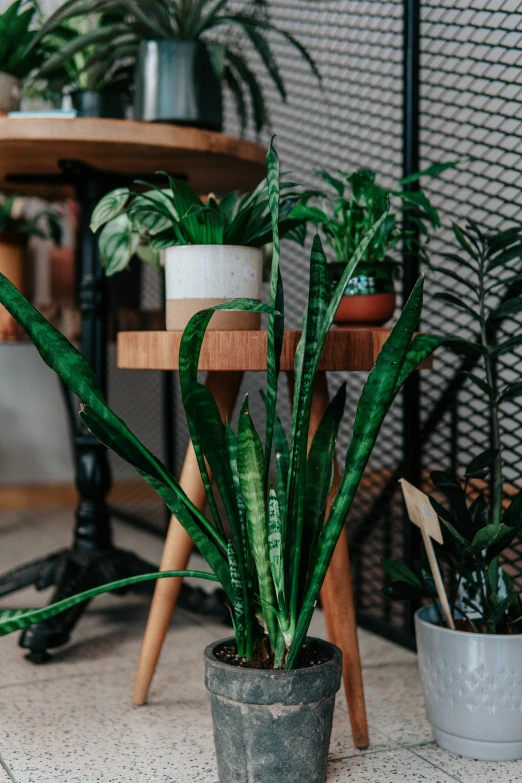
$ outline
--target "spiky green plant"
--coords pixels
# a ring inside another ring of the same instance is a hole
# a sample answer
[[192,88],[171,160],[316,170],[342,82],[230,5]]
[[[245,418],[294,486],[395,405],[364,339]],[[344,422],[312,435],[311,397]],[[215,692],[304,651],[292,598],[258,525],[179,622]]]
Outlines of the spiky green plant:
[[[135,253],[145,262],[158,266],[159,262],[159,250],[177,245],[197,244],[230,245],[261,247],[272,240],[272,231],[267,179],[263,180],[253,192],[242,196],[238,191],[233,191],[220,198],[211,195],[205,204],[186,182],[166,175],[170,187],[163,189],[140,180],[136,182],[152,189],[139,193],[122,187],[112,191],[102,198],[92,213],[91,230],[96,231],[103,227],[100,237],[100,250],[102,263],[108,276],[125,269]],[[292,238],[302,244],[306,234],[306,221],[304,217],[294,218],[292,210],[303,194],[292,182],[283,182],[280,186],[281,194],[279,205],[279,236]]]
[[[167,40],[202,41],[207,49],[210,61],[220,84],[224,82],[233,94],[242,131],[246,128],[250,104],[257,132],[269,123],[269,112],[259,79],[249,64],[245,50],[252,46],[266,68],[282,99],[286,101],[286,87],[269,39],[270,32],[282,36],[309,65],[320,82],[320,75],[314,61],[304,46],[291,34],[275,25],[270,19],[265,3],[248,0],[238,9],[229,8],[230,0],[150,0],[144,5],[141,0],[67,0],[51,16],[43,26],[38,39],[63,27],[64,23],[95,13],[102,14],[106,12],[121,17],[112,23],[97,26],[71,40],[59,51],[54,52],[40,72],[40,76],[49,76],[64,68],[69,60],[80,52],[89,52],[85,65],[85,70],[111,74],[121,61],[136,58],[139,42],[145,40]],[[215,32],[222,34],[223,44],[215,40]]]
[[[492,234],[469,219],[464,226],[453,225],[458,251],[442,255],[444,263],[432,265],[432,269],[447,279],[451,285],[457,283],[466,291],[465,295],[443,291],[436,293],[434,297],[469,316],[477,332],[474,340],[452,335],[444,341],[457,354],[465,357],[470,366],[465,376],[479,391],[488,410],[490,425],[490,446],[471,460],[461,477],[445,470],[432,471],[431,477],[434,487],[447,501],[445,506],[435,498],[429,499],[442,524],[444,542],[436,549],[447,574],[451,606],[455,617],[467,618],[470,631],[490,633],[522,633],[522,602],[510,576],[500,565],[499,558],[522,534],[522,493],[518,492],[505,510],[503,504],[504,487],[500,417],[502,404],[522,396],[522,383],[515,380],[499,385],[496,364],[498,357],[507,356],[522,343],[522,334],[516,332],[499,342],[497,326],[522,312],[520,261],[522,257],[522,228],[518,225]],[[415,573],[401,562],[385,561],[384,567],[394,581],[384,589],[389,598],[406,600],[430,598],[437,602],[437,594],[427,564],[418,563]],[[510,294],[502,301],[498,302],[498,290],[503,285]],[[489,476],[489,493],[481,484]],[[477,496],[469,503],[470,489]]]
[[41,48],[36,45],[37,30],[31,29],[35,16],[39,14],[38,4],[33,0],[15,0],[0,17],[0,72],[9,74],[18,78],[26,78],[36,68],[41,65],[43,54]]
[[[229,597],[238,654],[250,660],[260,639],[271,656],[273,667],[295,668],[331,558],[386,413],[405,379],[439,342],[432,337],[414,334],[422,307],[422,278],[418,281],[396,325],[380,353],[364,387],[356,413],[351,441],[346,454],[344,475],[327,516],[325,510],[332,479],[333,448],[344,408],[344,388],[332,401],[317,430],[308,455],[307,442],[314,382],[325,341],[346,283],[379,225],[373,228],[358,247],[333,295],[329,284],[326,260],[319,238],[315,238],[311,258],[309,294],[300,343],[295,358],[295,393],[290,437],[288,441],[276,413],[279,366],[283,340],[284,310],[283,290],[279,264],[279,164],[273,145],[268,153],[268,185],[274,245],[269,305],[246,299],[234,300],[200,312],[190,320],[182,339],[179,361],[182,397],[190,433],[210,508],[210,520],[192,503],[166,467],[146,449],[122,421],[107,406],[93,372],[79,352],[36,311],[5,278],[0,278],[0,302],[6,306],[27,332],[45,360],[82,401],[81,420],[93,435],[132,465],[157,492],[194,541]],[[197,380],[198,361],[205,331],[214,310],[234,310],[268,313],[268,338],[264,444],[250,415],[247,396],[241,407],[237,434],[222,422],[212,393]],[[130,579],[64,601],[56,607],[0,617],[0,634],[13,631],[101,592],[134,582]],[[210,477],[210,473],[227,515],[227,526],[219,511]],[[271,459],[275,451],[275,478],[270,475]]]

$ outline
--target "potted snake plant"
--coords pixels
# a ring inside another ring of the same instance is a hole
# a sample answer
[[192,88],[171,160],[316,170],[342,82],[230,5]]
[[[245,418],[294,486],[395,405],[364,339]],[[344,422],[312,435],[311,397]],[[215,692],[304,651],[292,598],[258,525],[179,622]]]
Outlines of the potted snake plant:
[[[416,250],[423,260],[427,260],[426,244],[432,231],[440,226],[439,214],[422,190],[407,188],[424,176],[438,176],[444,171],[455,166],[457,162],[433,165],[421,172],[401,180],[396,188],[389,190],[377,184],[374,172],[366,168],[350,173],[339,171],[336,176],[324,170],[317,172],[326,184],[335,191],[335,195],[322,193],[319,204],[309,203],[315,194],[307,194],[295,211],[296,215],[303,216],[318,227],[334,253],[336,260],[328,265],[333,286],[337,285],[343,274],[346,263],[369,229],[381,216],[386,215],[348,283],[334,320],[338,324],[361,324],[382,325],[392,318],[396,307],[395,280],[399,275],[401,267],[396,255],[401,248],[411,251]],[[408,209],[412,227],[407,227],[402,218]]]
[[[422,278],[418,282],[399,319],[379,355],[361,394],[339,490],[328,514],[325,509],[331,487],[335,441],[343,414],[345,394],[343,385],[320,422],[307,457],[307,444],[314,379],[332,320],[346,284],[380,223],[368,232],[348,264],[342,280],[333,294],[329,285],[326,260],[318,236],[312,249],[309,299],[295,365],[294,415],[288,441],[276,412],[279,358],[282,350],[284,302],[279,263],[279,173],[276,153],[271,145],[268,154],[268,183],[274,247],[271,271],[269,305],[243,298],[195,313],[183,334],[180,355],[180,378],[183,403],[210,510],[210,519],[192,504],[168,469],[155,458],[106,404],[92,370],[78,351],[43,319],[6,279],[0,277],[0,298],[31,337],[44,359],[82,402],[80,416],[89,431],[132,465],[162,498],[192,538],[214,573],[187,572],[220,582],[229,597],[235,636],[211,644],[205,651],[206,684],[210,692],[220,783],[245,783],[247,779],[273,783],[324,783],[335,694],[341,682],[341,653],[334,645],[306,636],[332,555],[384,418],[405,379],[439,342],[428,336],[414,335],[422,307]],[[237,432],[221,421],[212,393],[196,379],[202,340],[213,312],[234,310],[268,313],[266,415],[263,443],[249,411],[248,396],[242,404]],[[178,571],[140,576],[97,588],[40,610],[18,610],[0,613],[0,635],[11,632],[103,592],[143,580],[186,575]],[[219,509],[217,494],[221,496],[226,520]]]
[[[430,604],[417,611],[415,620],[419,665],[428,717],[438,745],[459,755],[494,761],[522,759],[522,717],[521,708],[522,658],[522,602],[511,572],[504,566],[502,554],[516,543],[522,531],[522,492],[506,494],[502,465],[501,412],[503,407],[522,395],[522,384],[516,381],[499,384],[494,366],[498,357],[506,357],[522,344],[522,335],[516,331],[497,340],[498,326],[522,310],[522,296],[516,294],[522,250],[522,232],[518,226],[493,234],[470,220],[465,226],[454,226],[459,252],[446,256],[446,265],[433,267],[453,285],[460,284],[462,294],[441,292],[435,296],[448,305],[473,317],[478,338],[474,341],[455,336],[445,340],[450,348],[465,357],[470,368],[467,377],[479,390],[489,414],[491,446],[473,458],[461,477],[440,469],[430,474],[437,495],[429,500],[443,527],[443,543],[436,548],[442,572],[446,575],[450,609],[456,629],[449,629],[439,609],[433,580],[428,563],[418,563],[414,571],[401,562],[385,561],[384,567],[393,580],[383,591],[389,598],[407,600],[429,599]],[[504,287],[511,293],[499,304],[494,294]]]
[[[71,58],[81,52],[88,52],[85,68],[99,74],[112,74],[123,65],[135,64],[135,118],[139,120],[167,122],[220,131],[222,127],[222,84],[226,85],[232,94],[242,131],[247,127],[250,109],[257,133],[269,123],[269,114],[261,83],[249,64],[246,50],[250,47],[259,55],[282,99],[286,101],[286,88],[269,39],[272,33],[282,36],[310,66],[319,80],[319,71],[307,50],[295,37],[271,21],[265,4],[248,0],[238,7],[231,7],[229,0],[150,0],[145,5],[139,0],[67,0],[47,20],[39,33],[39,38],[44,38],[72,20],[83,19],[90,11],[112,15],[112,22],[78,35],[53,56],[45,70],[66,67]],[[214,32],[222,33],[224,43],[216,42]]]
[[[154,265],[159,265],[160,251],[165,251],[166,330],[183,330],[194,313],[201,309],[238,297],[261,300],[263,269],[263,247],[270,242],[272,234],[268,184],[266,179],[251,193],[241,196],[236,190],[220,198],[210,195],[205,202],[183,181],[168,176],[168,188],[162,189],[143,183],[149,190],[139,193],[123,187],[109,193],[99,202],[92,215],[91,229],[95,232],[103,226],[100,237],[101,258],[107,275],[112,275],[126,268],[134,254]],[[302,242],[306,228],[304,219],[294,219],[291,211],[303,193],[291,183],[282,183],[282,195],[280,201],[280,238],[286,236]],[[210,329],[257,329],[260,325],[260,311],[217,311],[210,324]]]
[[18,110],[20,105],[22,82],[40,65],[43,58],[43,51],[34,43],[37,35],[36,30],[30,29],[38,12],[38,4],[33,0],[15,0],[0,16],[0,114]]

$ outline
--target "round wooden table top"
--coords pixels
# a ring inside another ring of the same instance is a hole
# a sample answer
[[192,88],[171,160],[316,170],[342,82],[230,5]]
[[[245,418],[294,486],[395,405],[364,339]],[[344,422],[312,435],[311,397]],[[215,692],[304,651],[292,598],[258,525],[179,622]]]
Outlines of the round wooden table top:
[[[266,371],[267,332],[263,330],[239,331],[228,331],[208,330],[204,339],[200,356],[199,369],[210,371]],[[319,369],[335,371],[368,371],[372,369],[376,358],[391,330],[384,327],[335,327],[328,334]],[[117,336],[117,366],[122,369],[165,370],[179,370],[178,361],[182,332],[172,331],[143,331],[139,332],[119,332]],[[281,361],[281,371],[293,371],[294,356],[301,331],[285,331]],[[426,368],[432,366],[428,360],[420,366]]]
[[[184,177],[197,192],[202,194],[212,191],[221,194],[233,189],[252,190],[266,174],[265,148],[252,142],[215,132],[180,126],[123,120],[88,118],[20,118],[2,116],[0,120],[0,188],[16,189],[16,184],[9,183],[8,177],[28,175],[35,179],[60,173],[59,160],[77,160],[103,171],[146,178],[161,169],[174,176]],[[31,189],[26,186],[19,190]]]

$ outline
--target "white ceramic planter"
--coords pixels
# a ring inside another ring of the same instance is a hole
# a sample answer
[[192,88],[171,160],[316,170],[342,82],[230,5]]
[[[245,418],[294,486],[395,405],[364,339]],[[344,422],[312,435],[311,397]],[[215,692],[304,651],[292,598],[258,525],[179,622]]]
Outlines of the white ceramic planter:
[[419,666],[424,692],[427,716],[432,726],[435,740],[443,748],[459,755],[483,760],[502,761],[522,758],[522,636],[477,634],[447,629],[434,624],[437,618],[433,607],[425,607],[417,612],[415,618]]
[[20,106],[20,100],[21,96],[20,83],[19,79],[9,74],[0,71],[0,113],[6,113],[18,110]]
[[[192,316],[200,310],[236,298],[249,298],[261,301],[262,285],[262,253],[260,249],[248,247],[209,245],[188,245],[169,248],[165,250],[166,297],[166,330],[183,330]],[[234,311],[215,313],[210,322],[208,329],[258,329],[260,325],[260,314]]]

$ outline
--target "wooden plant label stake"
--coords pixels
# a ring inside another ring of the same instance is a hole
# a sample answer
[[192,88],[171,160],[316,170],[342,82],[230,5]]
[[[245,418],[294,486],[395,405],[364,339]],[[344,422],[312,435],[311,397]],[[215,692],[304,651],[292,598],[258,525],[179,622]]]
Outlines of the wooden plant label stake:
[[404,479],[399,479],[410,521],[420,528],[441,607],[449,628],[455,631],[455,624],[450,609],[449,603],[433,546],[432,538],[442,545],[443,539],[438,518],[430,503],[428,496]]

